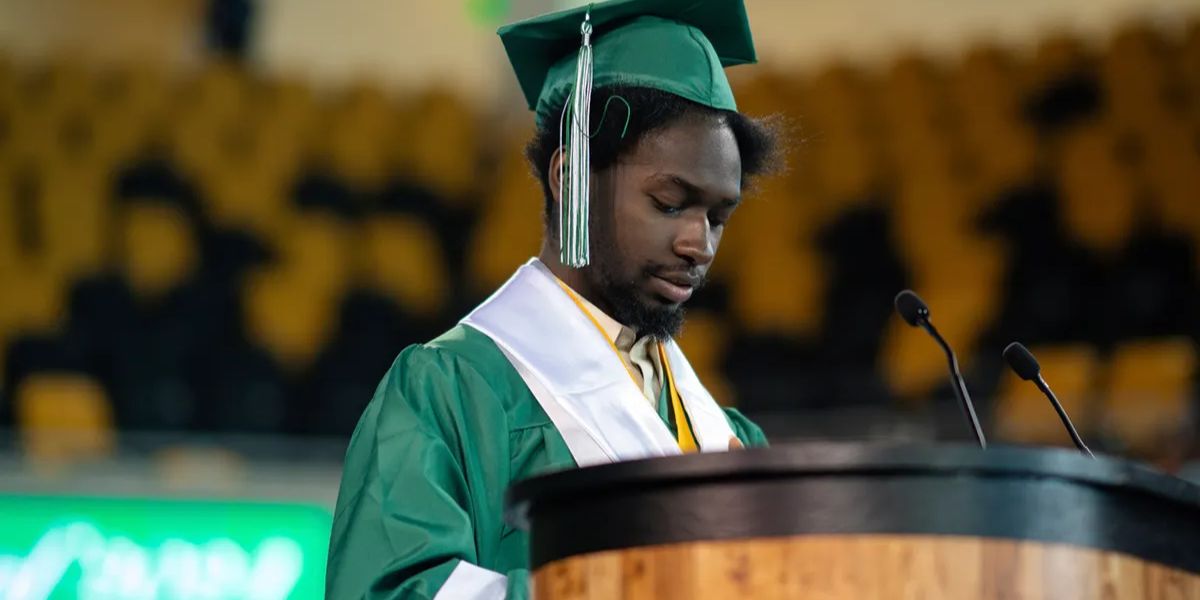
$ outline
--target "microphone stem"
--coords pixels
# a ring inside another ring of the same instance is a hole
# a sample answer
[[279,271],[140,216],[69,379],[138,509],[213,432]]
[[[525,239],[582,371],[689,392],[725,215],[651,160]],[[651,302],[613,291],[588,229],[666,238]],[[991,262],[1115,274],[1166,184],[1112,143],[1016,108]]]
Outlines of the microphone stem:
[[968,392],[965,386],[965,380],[961,374],[956,356],[952,349],[927,319],[921,319],[920,324],[936,341],[942,349],[947,358],[951,372],[951,378],[952,388],[976,439],[980,447],[986,449],[987,442],[979,422]]
[[1076,429],[1058,400],[1040,373],[1039,373],[1034,381],[1037,386],[1050,401],[1071,438],[1074,444],[1081,452],[1086,454],[1090,457],[1094,458],[1092,451],[1086,446]]

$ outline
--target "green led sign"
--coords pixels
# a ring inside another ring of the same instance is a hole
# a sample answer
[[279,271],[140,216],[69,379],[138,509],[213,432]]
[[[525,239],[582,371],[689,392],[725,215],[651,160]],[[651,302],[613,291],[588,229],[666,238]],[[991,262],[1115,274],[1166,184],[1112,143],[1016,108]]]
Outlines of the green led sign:
[[0,598],[19,598],[24,600],[61,599],[152,600],[169,599],[224,600],[320,599],[323,594],[324,572],[331,521],[328,510],[308,505],[238,502],[0,496]]

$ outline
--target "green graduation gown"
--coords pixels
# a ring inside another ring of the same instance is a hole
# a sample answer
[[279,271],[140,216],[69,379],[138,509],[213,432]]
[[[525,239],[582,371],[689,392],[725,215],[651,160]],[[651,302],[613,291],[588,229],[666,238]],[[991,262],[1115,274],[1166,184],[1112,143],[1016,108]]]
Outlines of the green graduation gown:
[[[502,518],[504,492],[511,483],[543,472],[576,466],[568,446],[508,359],[488,336],[461,323],[430,343],[405,348],[384,377],[350,441],[333,524],[326,585],[328,600],[358,599],[433,598],[462,560],[506,576],[508,599],[527,598],[528,535],[507,525]],[[735,409],[724,409],[732,431],[747,447],[767,444],[762,431]],[[659,414],[672,429],[665,394],[659,403]]]

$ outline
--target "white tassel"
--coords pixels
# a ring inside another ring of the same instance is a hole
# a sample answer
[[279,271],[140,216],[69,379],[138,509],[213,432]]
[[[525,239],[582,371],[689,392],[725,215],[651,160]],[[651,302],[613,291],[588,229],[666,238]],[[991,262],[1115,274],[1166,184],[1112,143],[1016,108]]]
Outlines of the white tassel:
[[559,190],[561,202],[559,224],[560,260],[565,266],[576,268],[587,266],[590,258],[589,214],[590,204],[590,139],[589,132],[592,89],[592,47],[590,38],[592,30],[589,10],[581,26],[582,43],[578,56],[574,89],[564,106],[563,115],[560,119],[560,149],[565,142],[565,160],[559,163]]

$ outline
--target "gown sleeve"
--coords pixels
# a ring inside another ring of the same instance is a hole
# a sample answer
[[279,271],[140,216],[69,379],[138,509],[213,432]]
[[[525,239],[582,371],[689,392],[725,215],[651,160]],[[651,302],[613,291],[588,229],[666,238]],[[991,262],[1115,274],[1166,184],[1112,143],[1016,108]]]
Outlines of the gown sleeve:
[[742,442],[745,447],[765,447],[769,445],[766,437],[761,428],[739,411],[733,408],[724,408],[725,415],[737,438]]
[[[382,381],[350,440],[334,519],[327,570],[326,598],[330,600],[363,599],[379,600],[408,598],[519,599],[527,596],[527,570],[499,573],[480,567],[480,537],[499,530],[503,487],[508,475],[506,435],[474,435],[481,430],[504,430],[503,414],[481,415],[476,406],[499,406],[493,389],[479,373],[450,353],[416,345],[405,350]],[[498,483],[500,490],[487,490],[488,483]]]

